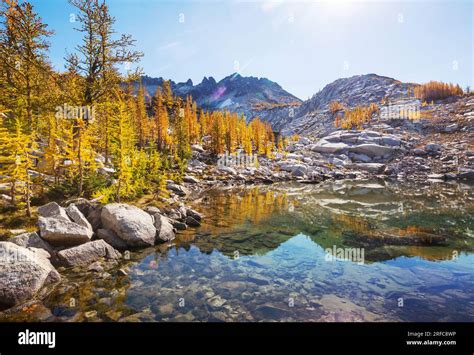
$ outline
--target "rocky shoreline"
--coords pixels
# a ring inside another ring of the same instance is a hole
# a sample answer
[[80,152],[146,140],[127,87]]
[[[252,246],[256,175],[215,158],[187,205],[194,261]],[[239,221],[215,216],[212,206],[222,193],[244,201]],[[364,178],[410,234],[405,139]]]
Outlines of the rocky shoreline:
[[372,178],[395,179],[402,181],[415,181],[474,180],[474,152],[466,141],[454,141],[444,144],[412,137],[408,137],[380,124],[375,131],[374,127],[360,131],[348,131],[338,130],[318,140],[302,137],[296,142],[291,142],[285,152],[275,154],[275,158],[258,157],[258,166],[238,165],[218,166],[214,157],[199,146],[193,146],[193,157],[189,163],[183,186],[168,183],[168,188],[181,197],[188,196],[194,192],[217,186],[235,186],[241,184],[265,184],[277,182],[294,181],[305,183],[316,183],[330,179],[368,179]]
[[54,201],[38,208],[38,231],[22,234],[0,243],[0,264],[2,271],[0,278],[0,308],[12,307],[39,296],[45,288],[60,281],[61,276],[58,271],[68,267],[80,267],[86,270],[99,270],[116,265],[120,259],[128,260],[130,251],[173,241],[178,229],[200,226],[201,214],[181,204],[176,209],[170,208],[165,212],[161,212],[158,208],[149,206],[143,210],[135,206],[117,203],[104,205],[94,204],[85,199],[79,199],[68,204],[66,208],[60,206]]

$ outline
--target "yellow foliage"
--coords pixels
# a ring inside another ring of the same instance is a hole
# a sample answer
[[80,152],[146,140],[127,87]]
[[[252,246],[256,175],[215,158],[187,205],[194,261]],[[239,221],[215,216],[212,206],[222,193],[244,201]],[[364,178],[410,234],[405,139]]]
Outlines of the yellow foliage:
[[332,114],[335,114],[336,112],[344,109],[344,106],[342,104],[337,101],[332,101],[329,105],[329,109]]
[[462,95],[464,90],[458,85],[451,84],[435,81],[431,81],[429,82],[418,86],[414,88],[415,96],[417,98],[424,101],[434,100],[438,100],[457,95]]
[[368,106],[358,106],[352,110],[348,109],[345,110],[343,119],[337,120],[337,125],[344,129],[362,129],[364,123],[368,123],[372,118],[373,114],[378,112],[379,110],[378,106],[374,103],[372,103]]

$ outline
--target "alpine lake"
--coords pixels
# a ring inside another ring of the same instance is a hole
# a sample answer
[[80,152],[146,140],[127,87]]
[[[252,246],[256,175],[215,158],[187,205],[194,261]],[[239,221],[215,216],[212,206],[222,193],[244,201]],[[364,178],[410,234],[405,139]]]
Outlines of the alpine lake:
[[193,203],[192,207],[205,216],[201,227],[180,232],[174,242],[138,251],[132,251],[119,263],[106,271],[94,272],[74,269],[64,270],[62,281],[49,291],[42,300],[28,303],[18,312],[2,314],[0,321],[70,321],[187,322],[226,321],[233,322],[266,321],[317,322],[440,321],[474,321],[474,186],[464,183],[428,182],[424,184],[392,181],[341,181],[325,181],[317,185],[290,183],[210,190]]

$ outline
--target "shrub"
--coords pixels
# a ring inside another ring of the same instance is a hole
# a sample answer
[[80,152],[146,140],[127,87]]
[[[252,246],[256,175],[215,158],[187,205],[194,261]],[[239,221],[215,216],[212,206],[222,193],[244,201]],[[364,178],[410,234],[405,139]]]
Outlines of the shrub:
[[336,101],[332,101],[329,105],[330,112],[333,114],[337,113],[336,112],[344,109],[344,107],[340,102]]
[[374,113],[379,112],[379,107],[374,103],[372,103],[368,106],[358,106],[352,110],[346,109],[344,112],[344,117],[342,118],[336,117],[335,123],[336,127],[340,126],[341,128],[346,129],[355,129],[353,128],[362,129],[363,123],[367,123],[371,120]]

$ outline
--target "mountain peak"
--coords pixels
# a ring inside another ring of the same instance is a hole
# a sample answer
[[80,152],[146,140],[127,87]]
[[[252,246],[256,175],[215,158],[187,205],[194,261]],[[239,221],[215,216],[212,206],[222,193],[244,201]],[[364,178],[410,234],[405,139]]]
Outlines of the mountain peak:
[[215,79],[211,76],[209,78],[205,77],[203,79],[200,85],[207,86],[215,86],[216,84],[216,83]]
[[[323,124],[322,117],[326,117],[330,103],[336,101],[348,108],[353,108],[357,106],[366,106],[371,103],[380,104],[383,100],[390,99],[396,100],[409,97],[409,93],[416,84],[412,83],[404,83],[392,78],[372,73],[356,75],[344,78],[340,78],[328,84],[322,89],[301,105],[295,113],[294,118],[291,123],[293,125],[295,120],[300,127],[307,126],[309,131],[305,131],[306,134],[311,130],[316,130],[318,125]],[[330,125],[334,124],[331,120]]]
[[[209,110],[227,110],[245,115],[249,120],[257,116],[266,119],[269,114],[274,112],[276,108],[286,108],[300,104],[301,100],[286,91],[278,84],[264,77],[260,78],[249,76],[242,76],[240,73],[236,72],[224,78],[218,82],[212,77],[204,77],[201,83],[194,85],[191,79],[183,83],[174,84],[171,80],[171,86],[174,93],[179,96],[184,97],[189,95],[195,100],[199,107]],[[142,79],[150,95],[153,95],[158,86],[162,86],[163,78],[156,79],[144,75]]]

